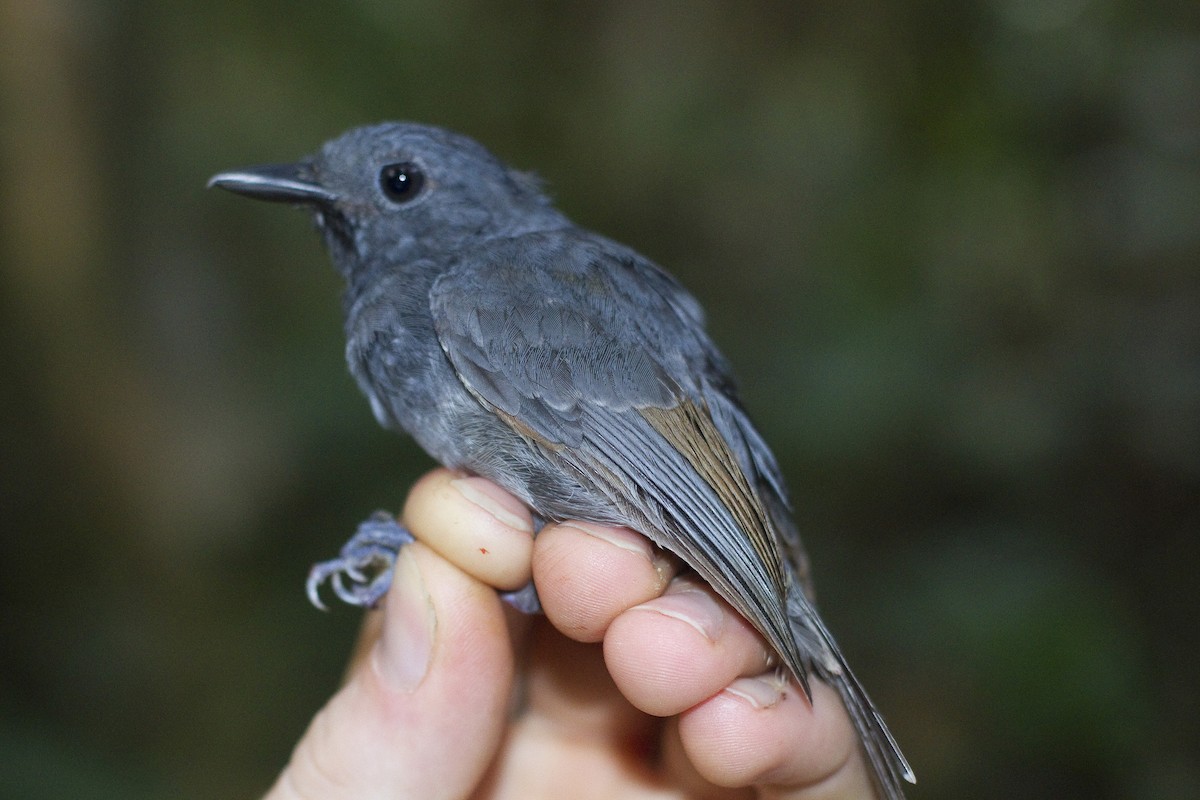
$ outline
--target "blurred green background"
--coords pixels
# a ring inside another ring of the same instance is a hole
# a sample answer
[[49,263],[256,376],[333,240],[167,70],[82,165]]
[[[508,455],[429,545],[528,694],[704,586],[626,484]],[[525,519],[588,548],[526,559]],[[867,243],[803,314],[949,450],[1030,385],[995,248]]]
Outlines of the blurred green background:
[[374,507],[396,507],[428,462],[410,441],[379,431],[343,366],[338,282],[304,216],[203,189],[218,169],[298,157],[348,126],[398,117],[448,125],[477,137],[512,164],[539,172],[568,214],[664,263],[707,304],[714,334],[736,365],[747,403],[785,466],[828,619],[921,777],[912,798],[1192,798],[1200,796],[1198,544],[1200,528],[1200,7],[1194,1],[1006,0],[954,2],[560,3],[8,0],[0,6],[3,161],[0,185],[0,405],[5,421],[0,458],[0,796],[18,798],[251,798],[271,781],[309,717],[335,686],[357,626],[355,611],[316,614],[303,599],[302,578]]

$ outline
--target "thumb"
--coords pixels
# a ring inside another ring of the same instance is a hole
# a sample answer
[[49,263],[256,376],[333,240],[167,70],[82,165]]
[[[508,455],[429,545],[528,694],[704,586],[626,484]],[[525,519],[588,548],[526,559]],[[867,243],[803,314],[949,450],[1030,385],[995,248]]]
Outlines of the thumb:
[[493,759],[504,730],[514,670],[513,648],[496,591],[461,571],[420,543],[404,546],[397,559],[392,587],[384,603],[377,640],[363,644],[365,652],[352,666],[346,684],[316,716],[266,800],[320,797],[353,800],[376,797],[429,799],[463,797],[472,791]]

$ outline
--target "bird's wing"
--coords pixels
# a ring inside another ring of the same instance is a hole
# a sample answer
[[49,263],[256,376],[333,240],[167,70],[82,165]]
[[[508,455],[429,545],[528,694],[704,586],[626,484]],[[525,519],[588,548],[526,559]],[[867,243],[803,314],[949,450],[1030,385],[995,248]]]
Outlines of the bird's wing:
[[471,255],[436,281],[430,296],[435,329],[444,351],[464,385],[482,403],[553,462],[608,499],[628,522],[683,558],[763,633],[802,682],[805,672],[787,620],[784,601],[794,572],[785,568],[776,525],[759,492],[782,492],[777,467],[736,402],[722,361],[703,332],[700,308],[671,278],[636,255],[605,239],[527,236]]

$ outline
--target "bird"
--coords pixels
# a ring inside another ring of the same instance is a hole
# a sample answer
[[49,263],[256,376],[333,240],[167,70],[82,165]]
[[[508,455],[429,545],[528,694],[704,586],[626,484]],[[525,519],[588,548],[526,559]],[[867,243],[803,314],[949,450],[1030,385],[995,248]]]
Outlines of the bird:
[[[309,210],[343,286],[347,364],[381,426],[408,434],[441,465],[488,478],[525,502],[541,522],[576,520],[632,528],[679,557],[755,627],[812,703],[810,675],[835,687],[848,711],[882,797],[896,800],[916,778],[897,743],[816,610],[809,568],[777,460],[740,403],[730,365],[707,334],[703,307],[670,273],[623,244],[579,226],[557,209],[536,175],[512,168],[472,138],[443,128],[412,122],[388,122],[350,129],[300,161],[222,171],[208,185]],[[395,555],[412,537],[392,516],[378,511],[361,525],[335,558],[313,567],[307,594],[319,606],[318,588],[327,578],[343,601],[374,606],[389,587]],[[507,598],[525,611],[536,611],[536,586]]]

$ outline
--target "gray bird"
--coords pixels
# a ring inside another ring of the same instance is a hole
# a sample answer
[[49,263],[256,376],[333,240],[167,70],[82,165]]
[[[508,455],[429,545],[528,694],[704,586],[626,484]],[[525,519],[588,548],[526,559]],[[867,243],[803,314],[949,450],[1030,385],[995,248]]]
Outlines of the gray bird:
[[[813,605],[808,569],[776,460],[739,403],[727,363],[706,334],[702,307],[671,276],[633,250],[574,224],[554,207],[533,177],[509,168],[474,140],[440,128],[408,123],[388,123],[350,130],[301,162],[218,173],[209,186],[310,208],[334,264],[345,280],[344,308],[348,366],[383,427],[407,431],[437,462],[486,477],[520,498],[544,521],[575,519],[635,529],[682,558],[763,635],[811,700],[810,672],[840,691],[884,798],[903,798],[901,782],[916,780],[884,721],[853,674]],[[391,517],[380,512],[361,525],[337,558],[314,567],[308,586],[312,600],[326,577],[344,601],[372,606],[389,587],[394,556],[412,537]],[[537,608],[532,590],[510,598],[525,609]]]

